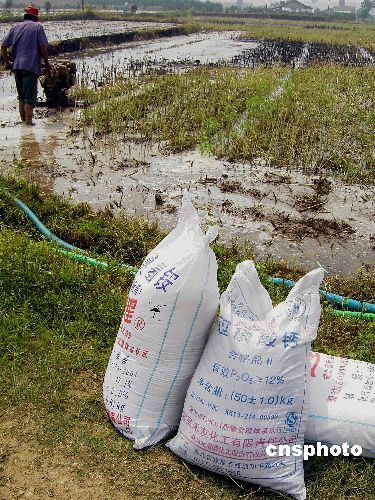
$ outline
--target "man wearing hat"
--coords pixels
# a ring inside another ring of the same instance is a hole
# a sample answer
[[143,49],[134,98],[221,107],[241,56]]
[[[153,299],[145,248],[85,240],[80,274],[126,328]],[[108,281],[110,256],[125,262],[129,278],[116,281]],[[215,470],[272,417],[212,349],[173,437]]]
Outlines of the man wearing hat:
[[[22,121],[29,125],[33,125],[33,110],[35,106],[37,98],[37,86],[38,78],[41,74],[41,56],[43,59],[47,72],[50,68],[47,47],[48,42],[43,28],[41,24],[37,22],[39,12],[37,8],[33,6],[25,8],[24,20],[13,27],[11,29],[4,39],[1,46],[1,52],[5,68],[14,71],[19,103],[19,111]],[[11,63],[7,49],[12,46],[12,61]]]

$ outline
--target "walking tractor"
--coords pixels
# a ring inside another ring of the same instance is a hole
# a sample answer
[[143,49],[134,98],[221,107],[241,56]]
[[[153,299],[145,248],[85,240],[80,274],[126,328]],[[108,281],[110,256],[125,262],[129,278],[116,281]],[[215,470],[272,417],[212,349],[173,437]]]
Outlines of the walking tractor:
[[50,71],[48,72],[44,71],[42,76],[40,78],[40,82],[47,100],[43,102],[39,102],[39,106],[56,107],[70,107],[74,105],[68,95],[68,91],[76,83],[76,64],[73,62],[62,60],[58,60],[50,65]]

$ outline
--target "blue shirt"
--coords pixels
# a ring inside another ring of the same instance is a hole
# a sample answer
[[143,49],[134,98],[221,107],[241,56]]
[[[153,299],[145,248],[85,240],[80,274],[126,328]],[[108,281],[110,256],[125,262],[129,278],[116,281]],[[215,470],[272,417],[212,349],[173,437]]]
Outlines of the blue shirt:
[[47,38],[41,24],[37,22],[29,20],[25,20],[12,27],[4,39],[2,43],[6,48],[12,46],[12,53],[13,69],[18,69],[27,70],[40,75],[41,73],[41,57],[39,47],[48,44]]

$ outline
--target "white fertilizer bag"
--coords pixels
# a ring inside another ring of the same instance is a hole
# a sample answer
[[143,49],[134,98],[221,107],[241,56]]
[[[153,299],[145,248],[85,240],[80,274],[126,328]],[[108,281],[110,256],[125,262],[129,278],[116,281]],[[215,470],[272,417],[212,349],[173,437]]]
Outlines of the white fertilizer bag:
[[350,446],[359,445],[362,449],[362,456],[375,457],[375,365],[361,361],[331,356],[316,352],[310,352],[310,367],[310,407],[305,436],[306,440],[342,446],[345,441]]
[[199,360],[217,312],[219,298],[216,257],[208,244],[217,236],[217,229],[213,228],[206,236],[201,230],[197,213],[186,193],[183,198],[181,214],[177,227],[146,257],[132,284],[124,313],[105,375],[103,387],[104,403],[110,419],[120,433],[135,441],[134,448],[139,449],[156,443],[178,427],[188,386]]
[[[323,269],[317,269],[304,276],[291,291],[285,301],[273,308],[268,293],[261,284],[253,262],[247,261],[239,265],[227,289],[220,299],[220,317],[213,327],[209,340],[189,387],[177,436],[166,445],[174,452],[188,461],[217,473],[264,486],[290,494],[299,499],[306,499],[302,456],[279,456],[278,445],[303,445],[308,397],[306,384],[310,367],[309,360],[310,343],[316,336],[320,315],[319,286],[323,277]],[[274,456],[268,456],[266,449],[268,445],[274,445],[277,451]]]

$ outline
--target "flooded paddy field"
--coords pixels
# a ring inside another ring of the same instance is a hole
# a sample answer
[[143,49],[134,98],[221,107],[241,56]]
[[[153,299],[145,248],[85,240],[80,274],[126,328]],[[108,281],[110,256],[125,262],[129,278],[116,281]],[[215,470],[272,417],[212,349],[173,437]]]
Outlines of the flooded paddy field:
[[322,43],[287,40],[270,40],[268,39],[256,40],[249,38],[247,40],[251,43],[258,42],[255,47],[249,47],[242,51],[240,55],[236,56],[232,59],[232,63],[247,67],[255,67],[261,65],[268,67],[277,64],[296,66],[303,65],[325,64],[329,63],[338,64],[346,66],[360,66],[373,65],[375,60],[375,51],[370,49],[348,45],[338,45]]
[[255,68],[260,66],[269,67],[280,65],[295,67],[309,66],[330,63],[348,66],[373,66],[375,61],[375,51],[361,47],[345,46],[337,46],[321,43],[307,43],[292,41],[257,39],[241,37],[237,31],[213,32],[196,33],[186,36],[173,36],[169,38],[124,44],[115,51],[107,47],[85,51],[77,61],[77,77],[80,84],[89,85],[94,82],[101,84],[111,82],[107,75],[112,75],[112,80],[121,76],[129,77],[138,75],[151,69],[155,69],[160,73],[204,65],[219,67],[228,66],[248,68]]
[[[174,26],[174,24],[169,23],[151,22],[120,21],[92,20],[72,20],[68,21],[44,21],[42,24],[47,36],[49,42],[65,40],[74,38],[96,36],[118,33],[123,33],[129,31],[135,31],[165,27],[165,28]],[[3,38],[13,24],[9,23],[0,23],[0,38]]]
[[112,82],[120,76],[129,77],[136,76],[153,69],[161,73],[178,69],[184,70],[201,65],[215,65],[219,66],[231,64],[232,60],[244,51],[257,47],[260,42],[239,39],[236,32],[222,32],[197,33],[186,36],[174,36],[167,38],[146,41],[141,43],[133,42],[125,44],[116,50],[105,48],[98,50],[88,50],[77,62],[77,77],[78,83],[88,86],[94,86]]
[[[40,183],[45,192],[56,192],[77,201],[87,202],[96,209],[109,208],[117,213],[122,212],[152,220],[158,220],[165,229],[171,229],[176,223],[183,190],[188,190],[205,224],[218,224],[220,228],[220,241],[229,243],[232,238],[249,243],[260,257],[272,256],[285,259],[291,264],[312,267],[318,263],[334,274],[350,274],[362,265],[373,261],[375,245],[375,188],[341,183],[327,176],[309,176],[297,171],[285,172],[266,166],[261,162],[234,164],[203,155],[195,151],[164,156],[155,149],[128,143],[114,153],[109,145],[99,141],[92,147],[90,141],[83,143],[74,139],[64,146],[59,141],[63,138],[56,133],[55,140],[56,147],[46,150],[39,169],[32,168],[31,162],[22,167],[23,173]],[[41,152],[42,148],[36,130],[23,135],[22,150],[24,157]],[[317,197],[323,191],[323,197]]]
[[[375,189],[372,184],[346,183],[325,170],[306,173],[297,163],[294,169],[282,168],[258,158],[248,161],[228,161],[201,153],[194,147],[184,152],[168,152],[160,141],[144,143],[135,137],[129,140],[121,136],[97,136],[88,127],[83,134],[79,125],[80,109],[58,110],[38,108],[35,127],[25,127],[18,122],[13,78],[5,74],[0,80],[1,95],[0,102],[0,169],[4,172],[14,172],[39,182],[46,193],[54,192],[78,201],[89,202],[96,210],[108,207],[116,213],[123,212],[157,221],[168,230],[175,224],[183,190],[188,189],[205,223],[220,225],[220,241],[228,242],[233,238],[250,243],[260,258],[273,256],[310,269],[319,263],[332,273],[347,275],[372,262],[375,255]],[[305,66],[316,57],[317,49],[309,45],[240,39],[235,32],[197,34],[143,42],[133,42],[116,50],[105,48],[74,56],[78,69],[79,81],[93,87],[113,81],[119,76],[132,76],[155,68],[163,72],[203,65],[254,67],[262,63],[266,47],[267,59],[296,68]],[[335,51],[331,52],[355,65],[371,65],[372,54],[355,49]],[[281,93],[289,77],[287,72],[279,87]],[[320,47],[319,53],[326,53],[328,47]]]

